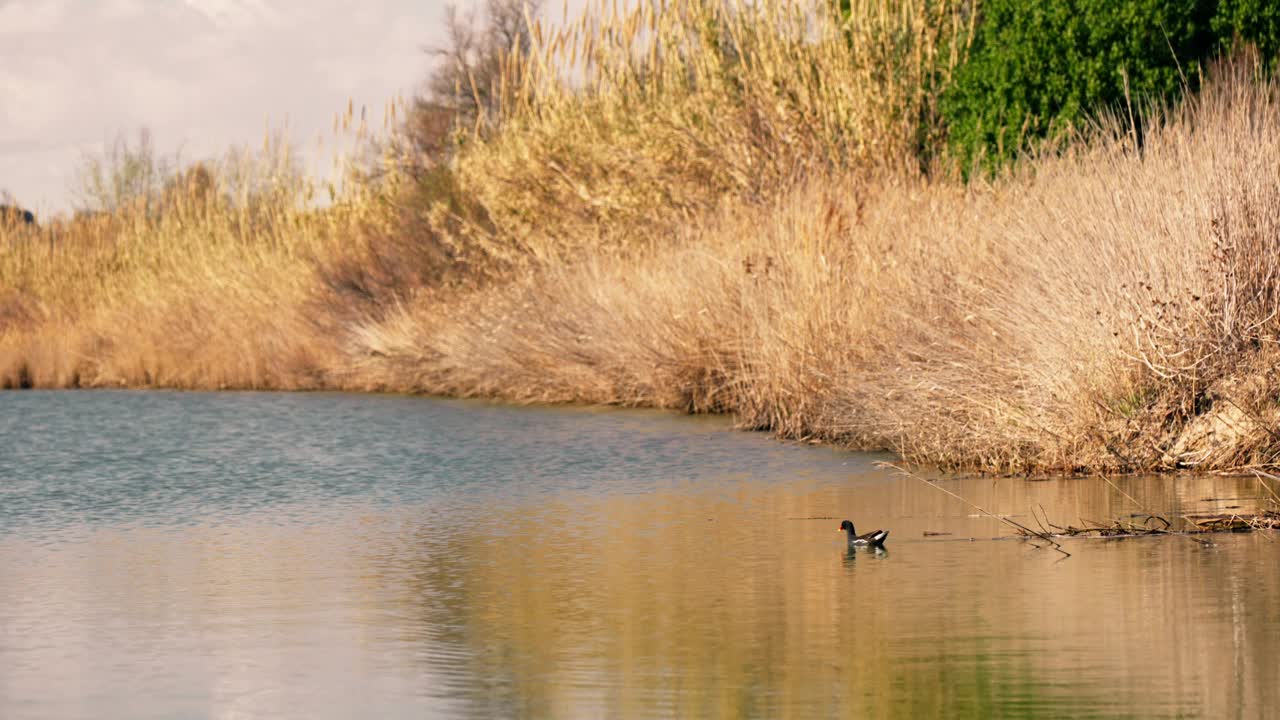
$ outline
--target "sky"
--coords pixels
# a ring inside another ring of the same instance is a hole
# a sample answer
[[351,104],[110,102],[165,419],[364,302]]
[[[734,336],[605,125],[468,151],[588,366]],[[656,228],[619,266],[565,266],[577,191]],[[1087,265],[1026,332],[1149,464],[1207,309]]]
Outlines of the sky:
[[74,180],[86,154],[101,153],[105,145],[122,134],[135,139],[141,127],[150,130],[155,150],[190,160],[217,155],[236,144],[260,145],[268,129],[284,128],[317,168],[316,137],[331,137],[334,115],[345,110],[349,101],[370,107],[370,116],[380,122],[386,102],[397,96],[409,97],[423,85],[431,62],[425,48],[442,42],[445,0],[369,0],[361,3],[332,0],[0,0],[0,191],[41,215],[68,210],[75,204]]

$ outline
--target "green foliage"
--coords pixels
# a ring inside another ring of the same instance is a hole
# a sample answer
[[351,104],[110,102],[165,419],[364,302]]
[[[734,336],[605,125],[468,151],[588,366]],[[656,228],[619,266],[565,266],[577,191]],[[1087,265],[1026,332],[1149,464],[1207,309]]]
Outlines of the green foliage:
[[[949,125],[951,150],[967,169],[978,163],[990,169],[1006,161],[1036,138],[1054,137],[1085,122],[1097,112],[1176,96],[1185,84],[1193,88],[1198,84],[1203,60],[1211,56],[1221,45],[1214,22],[1219,3],[1215,0],[985,0],[981,4],[982,15],[968,62],[960,68],[942,101],[942,112]],[[1235,0],[1247,14],[1244,5],[1262,0]]]
[[1280,4],[1272,0],[1221,0],[1217,14],[1213,20],[1212,29],[1224,39],[1242,40],[1256,45],[1270,66],[1274,66],[1275,59],[1280,52]]

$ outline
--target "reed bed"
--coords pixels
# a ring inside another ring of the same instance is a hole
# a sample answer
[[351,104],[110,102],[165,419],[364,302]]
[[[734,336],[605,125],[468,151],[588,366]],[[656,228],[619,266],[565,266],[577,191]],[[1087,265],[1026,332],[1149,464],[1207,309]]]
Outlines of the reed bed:
[[972,31],[973,3],[959,0],[853,0],[843,15],[835,3],[781,0],[748,3],[736,0],[642,0],[636,3],[593,2],[575,23],[566,18],[553,31],[532,20],[530,52],[509,55],[484,96],[494,98],[491,113],[480,116],[455,164],[459,183],[484,212],[493,230],[474,235],[494,242],[494,255],[554,262],[573,258],[582,249],[645,247],[728,199],[768,200],[793,185],[797,179],[839,169],[914,173],[933,160],[928,154],[941,132],[936,103],[951,73],[964,56]]
[[1041,157],[999,182],[971,185],[896,176],[870,181],[865,173],[823,176],[767,204],[740,202],[690,224],[650,252],[628,255],[605,251],[531,271],[498,291],[473,293],[442,313],[434,302],[411,306],[358,332],[372,386],[533,402],[590,402],[735,413],[744,427],[865,448],[889,448],[912,461],[1009,473],[1098,470],[1133,471],[1190,467],[1220,470],[1275,464],[1277,450],[1275,384],[1277,228],[1280,195],[1267,179],[1280,161],[1276,89],[1238,65],[1177,111],[1151,121],[1142,147],[1119,125],[1061,155]]
[[769,2],[733,6],[686,0],[589,16],[555,34],[534,27],[533,50],[498,75],[500,104],[463,133],[453,155],[416,174],[400,156],[351,183],[325,208],[310,203],[314,187],[267,169],[247,181],[215,167],[208,183],[178,182],[170,199],[35,230],[0,230],[0,383],[11,387],[120,386],[390,390],[539,402],[581,402],[733,413],[743,427],[852,447],[894,450],[908,461],[1008,473],[1271,467],[1280,451],[1276,373],[1280,192],[1269,180],[1280,165],[1280,101],[1246,59],[1222,69],[1198,97],[1148,119],[1140,148],[1123,123],[1110,123],[995,180],[959,181],[928,154],[936,98],[966,41],[967,3],[868,0],[844,21],[834,10]]
[[190,388],[316,388],[322,367],[340,362],[330,340],[320,331],[323,318],[315,311],[318,258],[333,256],[343,236],[359,223],[360,207],[342,203],[322,211],[306,209],[305,195],[314,189],[280,160],[288,148],[267,146],[260,154],[232,156],[229,162],[198,164],[174,178],[163,191],[111,209],[59,219],[45,228],[9,228],[0,235],[0,387],[156,386]]

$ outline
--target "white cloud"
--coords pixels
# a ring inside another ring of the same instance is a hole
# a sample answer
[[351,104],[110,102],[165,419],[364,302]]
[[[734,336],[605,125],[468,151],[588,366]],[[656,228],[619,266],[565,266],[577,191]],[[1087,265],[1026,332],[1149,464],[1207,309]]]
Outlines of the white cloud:
[[184,4],[205,16],[218,26],[225,28],[237,28],[256,27],[278,23],[281,18],[281,14],[261,0],[183,0]]
[[133,18],[143,15],[146,9],[144,2],[141,0],[108,0],[100,5],[103,17],[115,20]]
[[26,34],[50,32],[59,27],[66,15],[68,3],[64,0],[13,0],[0,5],[0,37],[16,36]]
[[43,211],[66,208],[72,199],[68,191],[79,155],[122,133],[132,136],[142,125],[150,128],[159,149],[182,149],[185,158],[213,155],[232,145],[260,142],[268,122],[279,127],[288,116],[295,140],[306,146],[329,128],[333,115],[351,99],[379,113],[385,101],[398,94],[410,94],[424,78],[429,62],[421,47],[440,41],[444,0],[390,0],[352,5],[334,0],[186,0],[179,4],[169,0],[13,0],[0,4],[0,170],[0,188]]

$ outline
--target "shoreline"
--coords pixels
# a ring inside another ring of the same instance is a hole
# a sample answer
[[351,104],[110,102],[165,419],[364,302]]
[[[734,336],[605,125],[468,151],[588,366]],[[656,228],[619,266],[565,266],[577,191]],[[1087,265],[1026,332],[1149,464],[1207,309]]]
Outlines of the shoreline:
[[1271,84],[1237,79],[1216,86],[1148,128],[1141,153],[1121,131],[1057,155],[1036,158],[988,183],[826,171],[757,200],[728,199],[681,224],[621,226],[635,242],[628,248],[579,240],[578,250],[525,256],[486,276],[445,251],[457,236],[410,236],[401,219],[378,216],[382,195],[320,211],[288,212],[275,205],[176,205],[173,213],[86,220],[58,246],[0,245],[0,385],[383,391],[532,403],[603,405],[731,414],[741,427],[848,448],[886,450],[915,465],[1003,476],[1266,469],[1280,464],[1280,200],[1280,188],[1268,181],[1280,160],[1280,100]]

